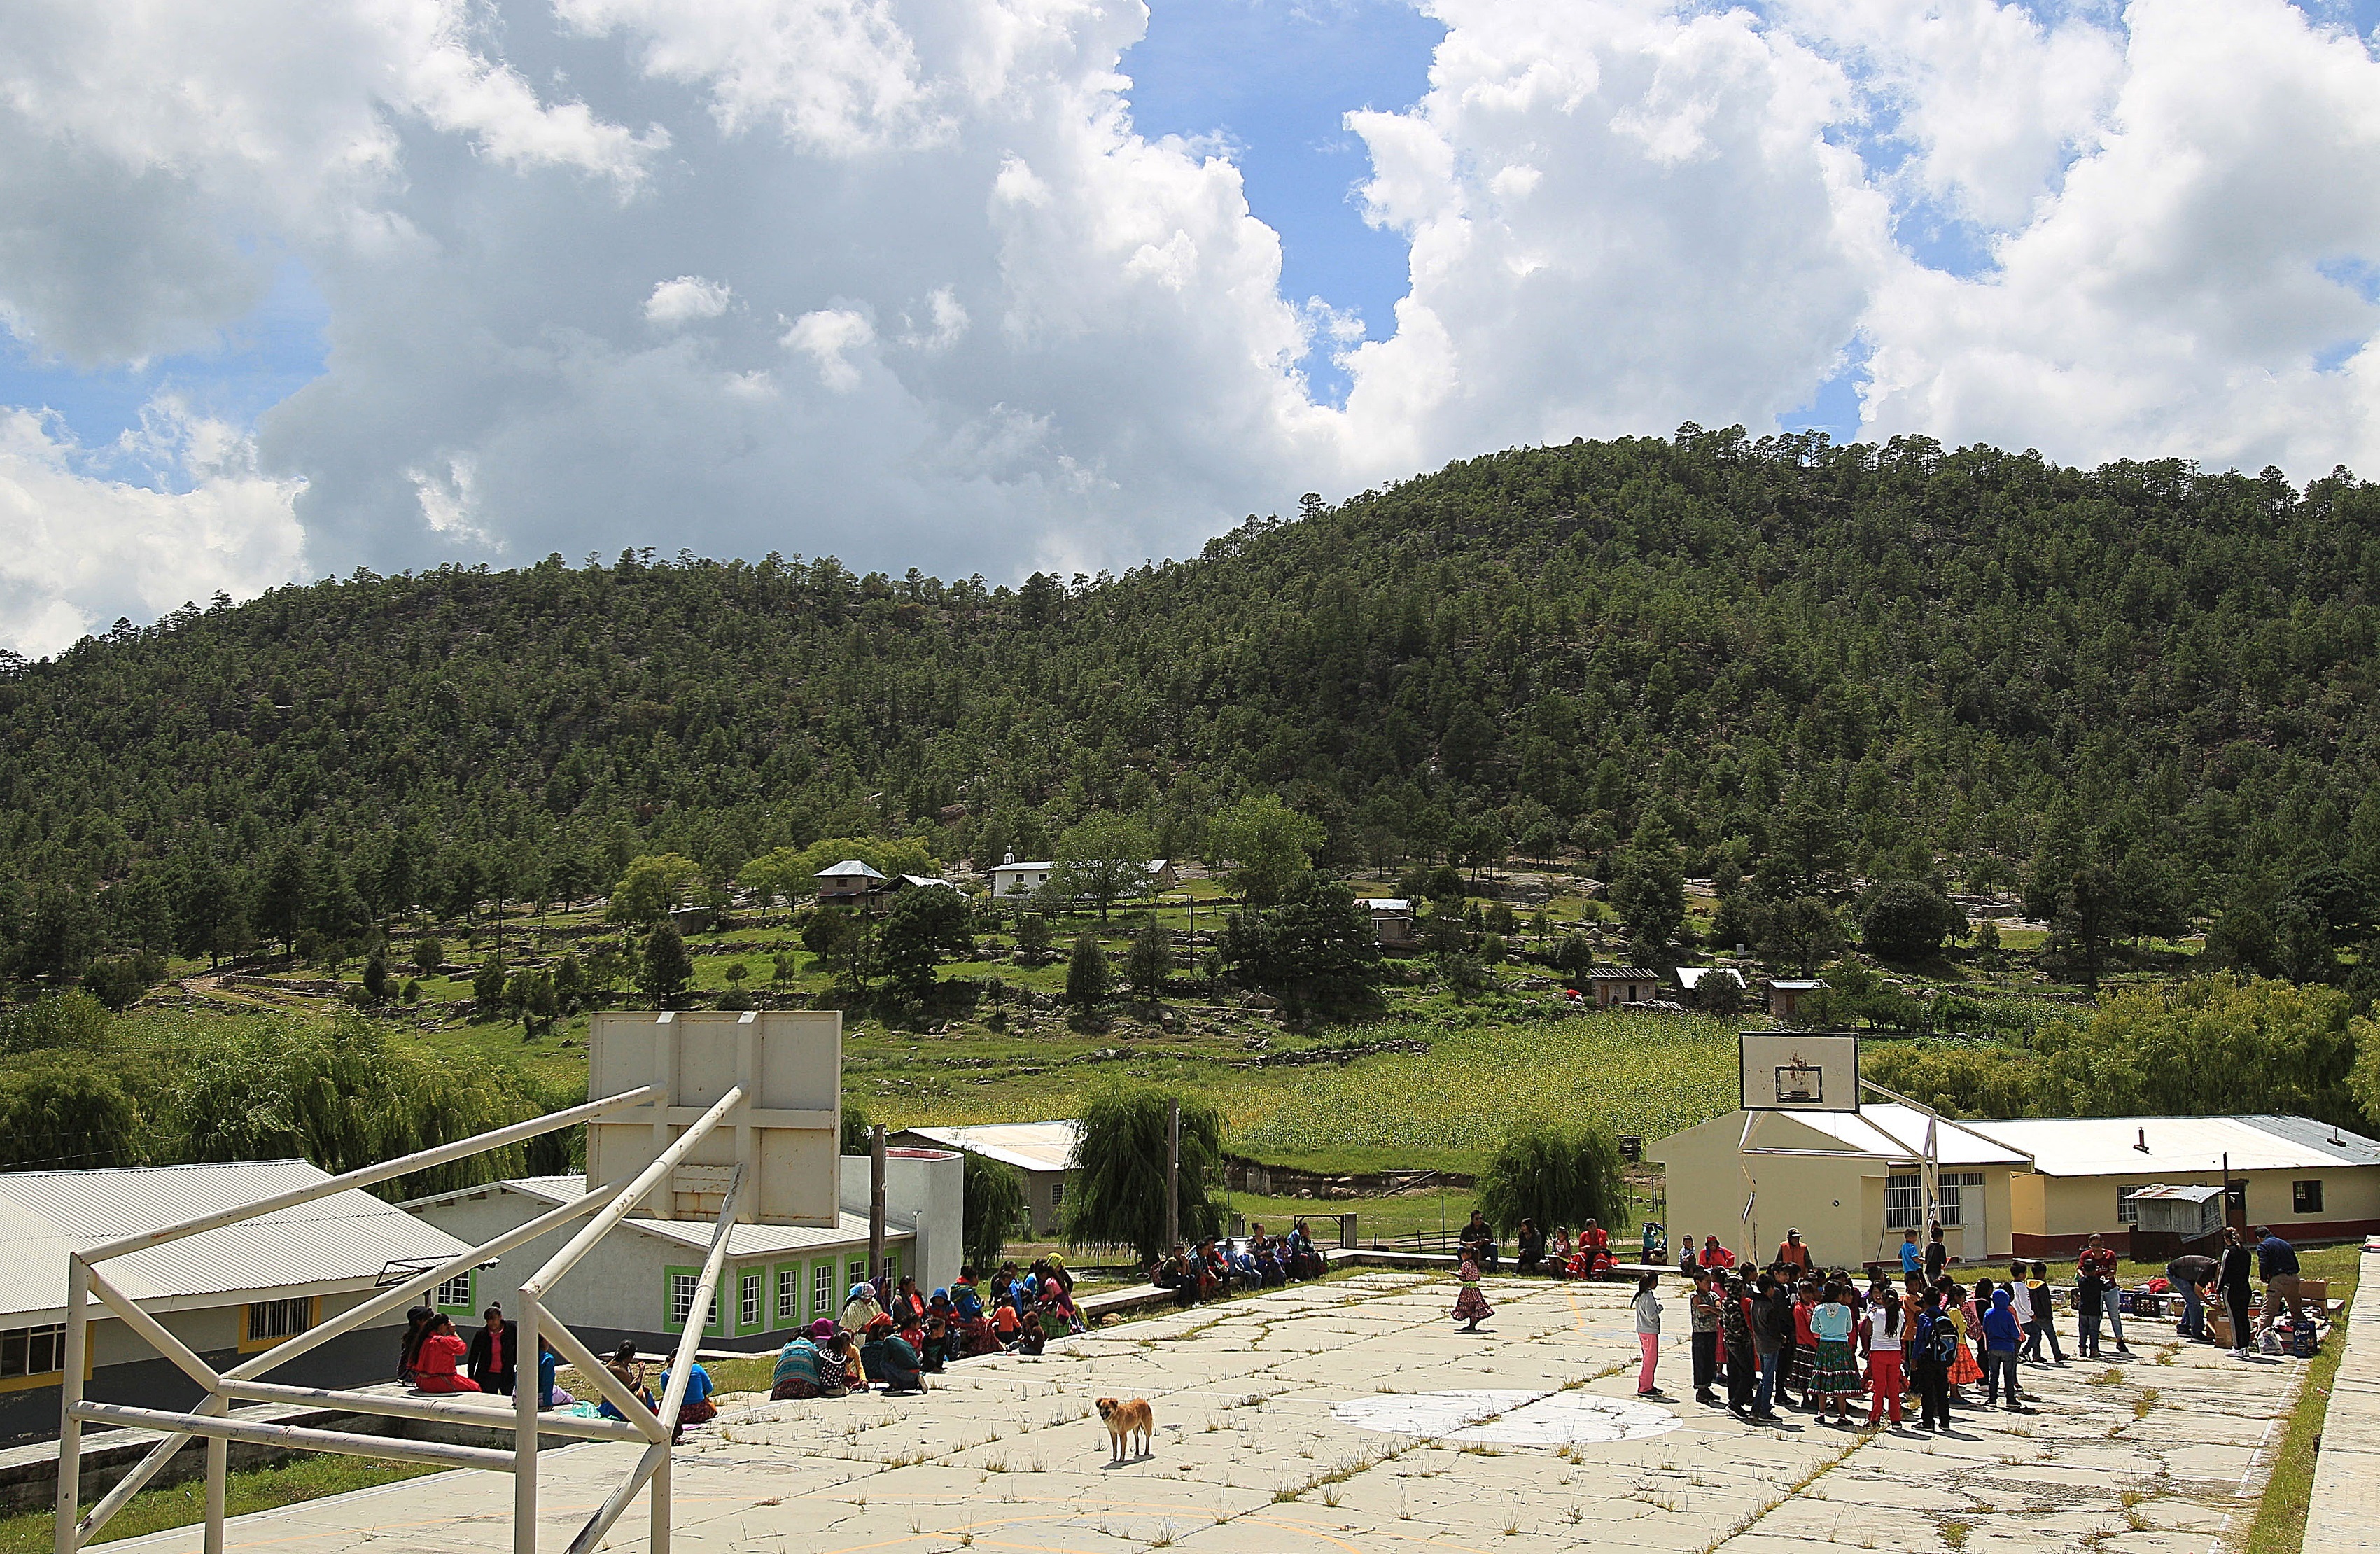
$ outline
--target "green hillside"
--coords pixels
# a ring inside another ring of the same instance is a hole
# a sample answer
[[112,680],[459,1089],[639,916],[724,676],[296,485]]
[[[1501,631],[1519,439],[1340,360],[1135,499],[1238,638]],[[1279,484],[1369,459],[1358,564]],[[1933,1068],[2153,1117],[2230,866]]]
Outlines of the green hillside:
[[2234,909],[2255,921],[2236,953],[2313,978],[2367,929],[2380,853],[2380,492],[2342,473],[2308,488],[2171,462],[2063,469],[2034,456],[1902,440],[1882,448],[1685,429],[1680,435],[1498,453],[1286,521],[1253,520],[1189,561],[1020,588],[851,573],[832,559],[603,561],[329,580],[122,628],[42,662],[0,664],[0,946],[21,978],[70,975],[109,946],[220,953],[309,929],[326,942],[359,942],[394,914],[597,893],[639,852],[678,851],[722,881],[754,855],[832,835],[917,833],[941,860],[1046,855],[1064,827],[1100,808],[1143,816],[1166,855],[1200,856],[1207,817],[1237,795],[1269,789],[1324,824],[1326,860],[1373,867],[1560,854],[1604,879],[1653,854],[1767,901],[1844,893],[1854,879],[1908,875],[1986,889],[2028,884],[2036,917],[2067,911],[2105,939],[2180,934]]

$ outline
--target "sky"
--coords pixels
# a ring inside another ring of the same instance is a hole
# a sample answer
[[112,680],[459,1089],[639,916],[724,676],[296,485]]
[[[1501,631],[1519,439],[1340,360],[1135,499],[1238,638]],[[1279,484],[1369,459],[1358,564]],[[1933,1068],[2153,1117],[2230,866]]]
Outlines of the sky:
[[1707,425],[1993,443],[2081,465],[2165,456],[2306,479],[2380,466],[2380,0],[0,0],[0,645],[39,657],[111,625],[320,576],[617,553],[839,555],[851,567],[1013,581],[1187,555],[1251,513],[1286,513],[1498,448]]

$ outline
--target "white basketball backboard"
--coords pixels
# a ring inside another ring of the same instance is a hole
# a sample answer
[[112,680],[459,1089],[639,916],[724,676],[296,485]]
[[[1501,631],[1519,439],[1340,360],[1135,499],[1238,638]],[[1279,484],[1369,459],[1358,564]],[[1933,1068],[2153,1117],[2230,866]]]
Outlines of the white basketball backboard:
[[1848,1034],[1745,1032],[1741,1034],[1742,1109],[1749,1111],[1855,1112],[1859,1108],[1858,1037]]
[[588,1172],[590,1184],[620,1180],[647,1166],[733,1087],[745,1088],[745,1105],[700,1142],[639,1208],[661,1219],[716,1219],[736,1164],[746,1168],[737,1217],[745,1222],[830,1228],[839,1223],[841,1012],[832,1011],[693,1011],[662,1014],[604,1012],[593,1015],[589,1038],[589,1099],[617,1095],[649,1084],[663,1090],[664,1104],[626,1109],[589,1123]]

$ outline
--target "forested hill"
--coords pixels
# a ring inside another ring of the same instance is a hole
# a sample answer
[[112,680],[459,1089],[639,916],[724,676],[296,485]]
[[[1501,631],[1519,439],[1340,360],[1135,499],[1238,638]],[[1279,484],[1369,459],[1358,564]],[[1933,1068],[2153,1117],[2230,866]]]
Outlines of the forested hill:
[[923,832],[941,858],[1044,856],[1068,822],[1100,807],[1145,815],[1167,854],[1196,856],[1206,814],[1256,787],[1321,818],[1340,860],[1585,852],[1599,867],[1669,832],[1690,872],[1743,872],[1778,893],[1902,871],[2014,884],[2035,860],[2104,864],[2172,911],[2210,913],[2328,863],[2379,866],[2380,492],[2341,474],[2297,493],[2279,476],[2202,475],[2177,462],[2069,470],[2026,456],[1903,441],[1880,448],[1688,429],[1678,436],[1503,452],[1287,521],[1254,520],[1193,559],[1098,580],[1036,578],[1020,589],[852,574],[832,560],[563,562],[328,581],[121,629],[0,680],[0,876],[20,972],[61,971],[104,942],[220,941],[253,923],[267,873],[304,866],[312,898],[366,917],[411,904],[587,892],[638,851],[681,851],[719,879],[769,847],[865,832]]

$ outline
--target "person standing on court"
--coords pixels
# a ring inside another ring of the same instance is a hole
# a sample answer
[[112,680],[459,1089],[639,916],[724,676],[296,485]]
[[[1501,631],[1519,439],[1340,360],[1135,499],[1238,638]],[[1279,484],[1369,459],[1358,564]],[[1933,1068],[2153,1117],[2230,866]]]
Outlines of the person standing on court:
[[1911,1275],[1924,1273],[1923,1257],[1918,1243],[1918,1231],[1912,1226],[1904,1230],[1902,1243],[1899,1250],[1900,1256],[1900,1272],[1904,1280]]
[[2227,1227],[2224,1233],[2225,1242],[2218,1264],[2216,1285],[2229,1321],[2233,1353],[2239,1358],[2248,1357],[2250,1338],[2249,1313],[2252,1289],[2253,1259],[2236,1227]]
[[2126,1343],[2120,1311],[2120,1287],[2117,1275],[2118,1260],[2113,1251],[2106,1246],[2102,1235],[2094,1233],[2078,1259],[2078,1279],[2094,1279],[2099,1281],[2105,1319],[2119,1354],[2130,1355],[2131,1352]]
[[1706,1404],[1717,1401],[1713,1389],[1718,1374],[1720,1315],[1718,1296],[1713,1290],[1714,1276],[1699,1269],[1694,1276],[1694,1291],[1689,1301],[1692,1364],[1696,1401]]
[[2274,1325],[2280,1306],[2286,1303],[2293,1330],[2304,1321],[2300,1297],[2300,1262],[2292,1245],[2265,1226],[2258,1226],[2255,1232],[2257,1238],[2256,1257],[2266,1292],[2262,1327],[2268,1331]]
[[516,1389],[517,1371],[517,1325],[504,1317],[500,1305],[492,1304],[484,1312],[484,1326],[474,1333],[468,1347],[466,1372],[482,1391],[510,1396]]
[[1633,1305],[1642,1359],[1638,1390],[1639,1397],[1658,1397],[1661,1395],[1655,1382],[1659,1346],[1662,1306],[1658,1292],[1659,1274],[1648,1272],[1642,1276]]
[[1931,1225],[1928,1242],[1923,1255],[1923,1266],[1926,1287],[1931,1288],[1939,1283],[1947,1268],[1948,1253],[1943,1226],[1937,1221]]

